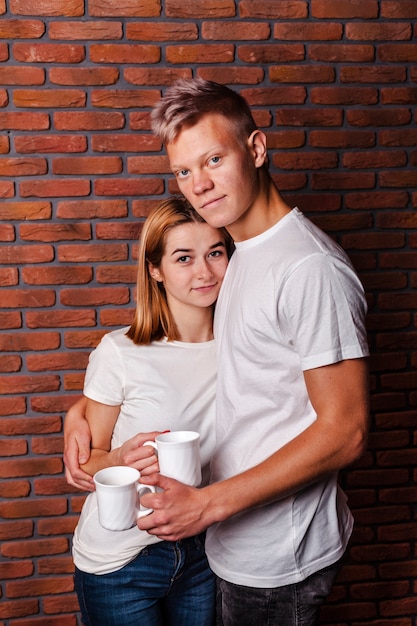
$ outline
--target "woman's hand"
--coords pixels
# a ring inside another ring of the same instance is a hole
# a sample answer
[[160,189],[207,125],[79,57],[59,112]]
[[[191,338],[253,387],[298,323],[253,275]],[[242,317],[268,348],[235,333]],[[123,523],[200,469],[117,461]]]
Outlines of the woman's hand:
[[128,440],[118,448],[113,450],[109,453],[112,465],[127,465],[138,469],[142,475],[148,475],[159,471],[158,459],[153,447],[143,445],[145,442],[150,440],[154,441],[157,435],[161,434],[160,430],[146,433],[140,433]]
[[80,468],[81,465],[86,463],[90,457],[91,434],[88,422],[85,417],[86,405],[87,399],[83,396],[68,410],[64,422],[64,453],[63,457],[65,466],[65,475],[68,483],[82,490],[94,491],[94,484],[91,476]]

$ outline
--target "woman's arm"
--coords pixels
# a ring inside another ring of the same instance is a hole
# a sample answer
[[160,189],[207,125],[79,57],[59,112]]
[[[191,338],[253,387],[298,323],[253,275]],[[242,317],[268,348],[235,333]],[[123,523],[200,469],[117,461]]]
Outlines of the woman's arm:
[[159,432],[140,433],[128,440],[119,447],[111,449],[111,438],[120,410],[120,406],[110,406],[87,398],[86,405],[86,419],[91,431],[91,454],[87,462],[82,465],[82,470],[92,476],[98,471],[106,467],[120,465],[128,465],[137,469],[144,475],[158,470],[157,458],[153,449],[149,446],[142,446],[145,441],[154,439]]
[[90,456],[91,438],[90,428],[85,416],[87,398],[83,395],[75,404],[71,406],[66,415],[64,422],[64,453],[63,457],[65,466],[65,474],[68,483],[82,490],[92,491],[94,488],[92,477],[81,469],[81,464],[86,464]]

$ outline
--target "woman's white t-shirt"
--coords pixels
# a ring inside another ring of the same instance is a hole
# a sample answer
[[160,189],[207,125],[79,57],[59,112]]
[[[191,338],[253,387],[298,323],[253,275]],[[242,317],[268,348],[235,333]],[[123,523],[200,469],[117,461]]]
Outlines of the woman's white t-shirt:
[[[135,345],[126,335],[127,327],[105,335],[96,349],[91,353],[86,375],[84,393],[90,399],[113,406],[122,405],[113,433],[111,447],[115,448],[140,432],[172,430],[193,430],[199,432],[201,437],[201,455],[203,470],[203,485],[208,483],[209,462],[214,450],[215,440],[214,424],[215,413],[216,357],[214,341],[199,343],[160,340],[147,345]],[[125,531],[110,531],[102,528],[98,520],[96,493],[90,493],[85,501],[73,540],[73,556],[75,565],[81,570],[89,573],[102,574],[118,570],[133,559],[147,545],[158,542],[158,538],[139,530],[137,526]]]

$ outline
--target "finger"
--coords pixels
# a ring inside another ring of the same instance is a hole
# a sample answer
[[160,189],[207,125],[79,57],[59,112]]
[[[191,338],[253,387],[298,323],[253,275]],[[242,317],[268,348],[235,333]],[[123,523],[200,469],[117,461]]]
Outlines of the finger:
[[166,432],[170,432],[167,430],[165,431],[153,431],[146,433],[139,433],[137,436],[137,445],[141,446],[147,441],[154,441],[157,436]]
[[159,471],[159,466],[157,458],[156,460],[155,458],[154,462],[149,465],[145,466],[147,467],[142,467],[142,469],[138,468],[140,472],[141,476],[146,476],[160,472]]
[[95,486],[92,477],[87,474],[83,474],[79,477],[75,477],[70,473],[68,469],[66,469],[65,474],[66,479],[69,484],[83,491],[95,491]]

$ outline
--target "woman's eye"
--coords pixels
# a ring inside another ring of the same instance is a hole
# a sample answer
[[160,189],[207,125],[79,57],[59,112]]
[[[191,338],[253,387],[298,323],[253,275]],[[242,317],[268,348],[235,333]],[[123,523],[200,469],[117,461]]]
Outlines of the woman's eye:
[[220,159],[220,157],[218,156],[213,156],[215,157],[211,157],[209,161],[211,165],[212,164],[215,165],[219,163]]
[[184,178],[188,175],[189,171],[185,169],[183,170],[179,170],[181,171],[176,172],[176,177],[179,178]]
[[190,256],[186,255],[188,256],[183,256],[178,258],[178,262],[183,263],[188,262],[190,260]]

